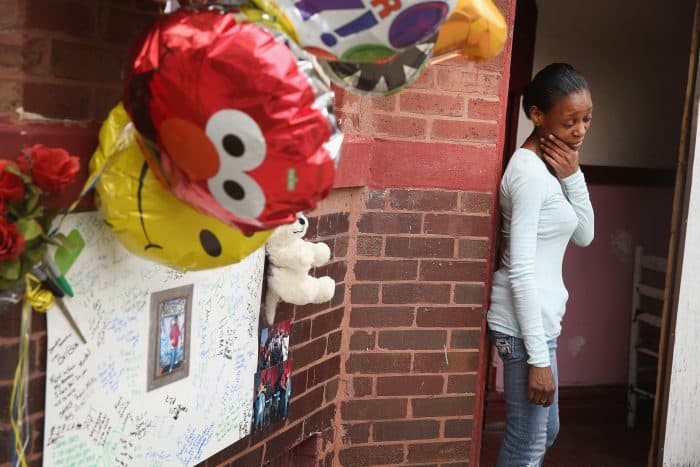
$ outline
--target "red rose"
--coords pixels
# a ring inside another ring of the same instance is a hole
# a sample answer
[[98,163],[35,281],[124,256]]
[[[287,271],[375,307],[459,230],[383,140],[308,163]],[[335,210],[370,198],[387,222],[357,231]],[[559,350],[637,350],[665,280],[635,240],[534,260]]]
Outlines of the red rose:
[[14,260],[20,257],[24,249],[24,238],[17,228],[15,224],[8,223],[5,219],[0,218],[0,261],[5,260]]
[[25,190],[24,183],[20,177],[5,170],[10,165],[14,165],[14,163],[8,160],[0,159],[0,199],[5,200],[11,200],[11,201],[23,199]]
[[23,171],[28,172],[27,163],[29,162],[32,180],[40,188],[45,191],[50,192],[60,191],[72,182],[79,170],[79,158],[72,156],[64,149],[56,148],[49,148],[42,145],[35,145],[22,151],[30,156],[28,161],[24,155],[19,158],[18,162]]

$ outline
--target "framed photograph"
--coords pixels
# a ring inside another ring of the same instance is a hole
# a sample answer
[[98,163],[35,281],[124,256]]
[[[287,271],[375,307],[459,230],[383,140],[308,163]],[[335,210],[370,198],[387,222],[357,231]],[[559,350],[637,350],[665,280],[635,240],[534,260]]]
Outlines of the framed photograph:
[[286,361],[289,357],[290,321],[286,320],[261,330],[259,350],[258,367],[259,371],[278,365]]
[[291,380],[292,376],[292,359],[284,362],[256,373],[254,380],[253,403],[253,412],[251,434],[256,433],[275,423],[288,419],[289,405],[292,394]]
[[184,378],[189,375],[190,353],[190,334],[193,293],[194,285],[189,285],[156,292],[151,294],[148,364],[147,392]]

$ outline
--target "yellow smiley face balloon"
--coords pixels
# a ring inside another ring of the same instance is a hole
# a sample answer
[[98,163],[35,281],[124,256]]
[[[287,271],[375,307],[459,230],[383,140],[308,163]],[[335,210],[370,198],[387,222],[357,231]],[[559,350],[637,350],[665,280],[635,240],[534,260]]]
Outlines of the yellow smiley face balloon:
[[[184,271],[204,270],[232,264],[240,261],[263,245],[272,231],[265,231],[246,236],[238,230],[200,213],[177,199],[164,188],[151,171],[138,144],[133,140],[124,150],[115,155],[99,178],[96,187],[96,202],[106,221],[119,240],[130,252],[150,260]],[[130,121],[124,107],[120,104],[113,109],[100,130],[99,145],[90,162],[91,173],[102,169],[119,134]]]

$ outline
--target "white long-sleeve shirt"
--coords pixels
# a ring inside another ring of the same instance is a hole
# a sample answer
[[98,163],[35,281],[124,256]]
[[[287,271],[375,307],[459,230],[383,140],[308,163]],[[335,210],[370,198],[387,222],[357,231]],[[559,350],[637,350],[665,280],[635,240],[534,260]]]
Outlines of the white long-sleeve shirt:
[[506,169],[500,186],[500,203],[502,214],[502,229],[506,243],[500,269],[494,274],[490,308],[487,319],[490,329],[523,339],[528,355],[528,364],[539,367],[550,366],[547,341],[559,336],[568,295],[562,276],[563,257],[570,239],[578,246],[588,246],[594,238],[594,215],[583,173],[579,171],[560,181],[548,171],[542,159],[529,149],[521,148],[515,152]]

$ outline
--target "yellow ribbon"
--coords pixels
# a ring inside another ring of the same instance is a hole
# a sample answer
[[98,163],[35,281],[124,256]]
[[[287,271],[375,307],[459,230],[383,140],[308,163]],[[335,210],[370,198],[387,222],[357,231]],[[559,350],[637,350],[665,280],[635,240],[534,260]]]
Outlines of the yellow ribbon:
[[55,296],[49,291],[42,288],[42,284],[37,277],[30,273],[28,273],[25,278],[26,286],[26,299],[34,310],[38,312],[46,312],[55,302]]
[[29,341],[31,326],[31,310],[33,309],[39,312],[46,312],[55,302],[55,298],[51,292],[43,288],[40,280],[32,274],[27,273],[25,277],[25,298],[22,310],[22,315],[20,331],[20,345],[18,362],[15,373],[10,403],[10,412],[11,424],[14,434],[14,446],[19,464],[23,467],[27,467],[27,460],[25,454],[25,440],[22,436],[22,429],[26,422],[26,388],[28,377],[28,365]]

